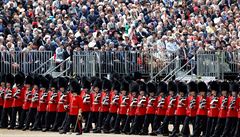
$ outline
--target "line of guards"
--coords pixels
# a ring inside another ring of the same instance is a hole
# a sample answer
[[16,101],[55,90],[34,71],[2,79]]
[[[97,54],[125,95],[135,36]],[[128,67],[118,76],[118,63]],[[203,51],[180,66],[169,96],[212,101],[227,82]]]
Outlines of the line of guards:
[[[65,77],[52,78],[51,75],[42,76],[37,74],[25,76],[20,72],[14,76],[11,74],[1,75],[0,100],[0,114],[1,118],[0,123],[1,128],[29,130],[57,131],[61,134],[69,132],[76,132],[77,134],[88,133],[92,130],[95,133],[105,133],[145,135],[156,135],[160,134],[173,137],[181,136],[186,137],[192,136],[193,137],[240,137],[240,101],[239,82],[216,81],[212,81],[207,84],[202,81],[197,82],[193,81],[187,83],[176,81],[153,83],[152,82],[146,83],[141,80],[141,74],[137,72],[131,77],[120,78],[119,74],[115,74],[109,79],[105,78],[101,79],[94,77],[90,78],[84,77],[69,78]],[[170,132],[168,128],[169,124],[173,124],[173,130]],[[191,135],[189,124],[194,127]],[[86,122],[82,129],[82,120]],[[148,132],[150,124],[152,132]],[[180,131],[180,124],[184,125]]]

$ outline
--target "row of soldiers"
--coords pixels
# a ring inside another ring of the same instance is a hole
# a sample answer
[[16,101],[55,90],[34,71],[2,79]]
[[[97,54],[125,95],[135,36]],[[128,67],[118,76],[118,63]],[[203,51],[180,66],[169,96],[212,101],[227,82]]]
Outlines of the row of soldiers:
[[[188,83],[171,81],[167,83],[163,82],[156,83],[150,82],[146,83],[142,80],[140,74],[132,79],[128,77],[124,78],[115,77],[113,76],[110,80],[106,78],[100,79],[96,77],[89,78],[85,77],[68,78],[64,77],[53,78],[49,75],[43,76],[35,74],[25,77],[23,73],[19,72],[15,77],[11,74],[1,75],[0,98],[0,111],[1,117],[0,124],[1,128],[17,129],[28,130],[57,131],[61,134],[74,131],[78,134],[93,132],[94,133],[113,133],[118,134],[122,133],[126,134],[155,135],[161,134],[165,136],[176,137],[180,135],[184,137],[192,136],[197,137],[201,136],[208,137],[240,137],[240,102],[239,83],[223,81],[224,82],[212,81],[207,84],[203,81],[197,82],[192,81]],[[173,124],[173,130],[169,132],[169,124]],[[190,132],[190,123],[193,127],[193,133]],[[84,127],[82,129],[82,121],[85,121]],[[151,132],[148,131],[151,124]],[[180,129],[181,123],[184,126]]]

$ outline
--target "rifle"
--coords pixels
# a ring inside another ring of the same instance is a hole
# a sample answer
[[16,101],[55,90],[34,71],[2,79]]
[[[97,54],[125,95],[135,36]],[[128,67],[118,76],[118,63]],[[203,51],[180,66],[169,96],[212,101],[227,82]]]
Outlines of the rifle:
[[46,91],[45,93],[43,93],[40,99],[40,103],[45,103],[45,100],[47,96],[47,95]]
[[6,99],[10,99],[12,96],[12,91],[8,89],[7,88],[6,94],[4,98]]
[[216,108],[216,103],[218,102],[218,98],[216,97],[215,97],[211,100],[210,104],[210,108]]
[[111,104],[117,104],[117,103],[119,100],[119,95],[115,95],[113,100],[112,100]]
[[92,104],[99,104],[99,98],[101,97],[101,93],[98,93],[94,100],[94,103]]
[[236,101],[236,97],[234,97],[234,98],[231,102],[229,106],[229,109],[234,109]]
[[153,106],[153,102],[157,99],[155,98],[151,98],[148,102],[148,107],[149,107]]
[[86,93],[84,97],[83,98],[83,103],[90,103],[90,95]]
[[57,93],[53,93],[51,96],[50,101],[50,103],[54,103],[55,101],[56,96],[57,98]]
[[196,99],[194,97],[190,102],[190,106],[189,106],[191,109],[195,107],[196,103]]
[[146,98],[147,97],[143,96],[138,103],[138,105],[139,107],[145,105],[142,103],[146,102]]
[[20,93],[20,89],[18,89],[13,96],[13,97],[17,99],[18,98],[20,97],[18,96]]
[[176,99],[175,97],[171,97],[170,100],[168,107],[171,108],[174,106],[174,101],[175,103]]
[[165,98],[162,97],[160,101],[159,102],[157,107],[161,108],[165,103]]

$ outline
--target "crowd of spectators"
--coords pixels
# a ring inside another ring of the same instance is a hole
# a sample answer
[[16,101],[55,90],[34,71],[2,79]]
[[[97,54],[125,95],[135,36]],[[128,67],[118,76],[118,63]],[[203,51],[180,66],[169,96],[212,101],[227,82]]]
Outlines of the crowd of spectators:
[[240,48],[240,0],[0,0],[0,51],[27,51],[31,50],[48,51],[56,52],[60,59],[63,54],[71,54],[71,51],[84,51],[95,50],[99,51],[146,50],[152,50],[173,53],[181,49],[182,57],[187,58],[191,57],[196,51],[209,51],[219,49],[231,51],[236,50]]

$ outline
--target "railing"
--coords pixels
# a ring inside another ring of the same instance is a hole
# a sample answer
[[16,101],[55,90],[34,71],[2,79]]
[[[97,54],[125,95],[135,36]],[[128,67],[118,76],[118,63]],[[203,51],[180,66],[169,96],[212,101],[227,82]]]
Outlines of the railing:
[[43,74],[47,70],[49,66],[46,62],[53,56],[51,51],[29,51],[25,52],[9,51],[1,51],[0,54],[0,72],[3,73],[10,73],[15,74],[19,71],[21,71],[26,74],[28,74],[34,72],[39,74]]
[[71,64],[71,61],[69,56],[68,58],[58,64],[56,64],[56,66],[52,68],[51,68],[44,73],[44,75],[51,74],[54,72],[55,72],[59,73],[55,76],[54,77],[66,75],[67,76],[69,72]]
[[[44,74],[45,73],[50,69],[52,68],[50,67],[54,67],[53,63],[54,65],[54,57],[53,55],[50,59],[43,63],[36,69],[32,72],[33,74],[36,73],[40,74],[38,73]],[[42,69],[45,68],[47,69]]]
[[61,63],[63,64],[61,65],[65,65],[64,70],[60,72],[60,73],[55,76],[55,77],[64,76],[69,76],[71,72],[70,70],[72,65],[71,58],[69,57]]

